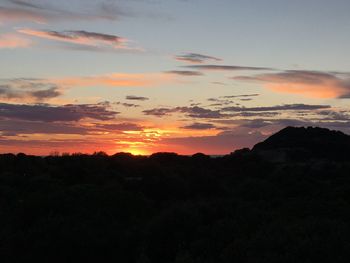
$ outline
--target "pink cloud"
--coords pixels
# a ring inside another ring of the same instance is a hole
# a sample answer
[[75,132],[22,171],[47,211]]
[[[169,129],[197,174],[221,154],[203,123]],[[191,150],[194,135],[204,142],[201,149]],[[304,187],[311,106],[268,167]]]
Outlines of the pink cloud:
[[114,48],[127,48],[126,44],[127,40],[124,38],[118,36],[107,34],[83,31],[65,31],[61,32],[55,31],[47,31],[28,29],[21,29],[17,31],[19,32],[28,35],[46,39],[58,41],[75,44],[81,45],[94,46],[101,46],[105,45]]
[[46,22],[49,18],[49,16],[39,12],[35,10],[22,9],[18,8],[4,7],[0,7],[0,22],[16,22],[27,21],[31,21],[42,24]]
[[172,78],[163,74],[157,73],[146,73],[142,74],[132,73],[111,73],[113,74],[100,75],[85,77],[71,77],[49,80],[51,82],[67,87],[81,87],[94,86],[117,87],[146,87],[153,86],[161,84],[168,82],[172,80]]
[[42,30],[38,30],[26,28],[17,30],[19,33],[43,39],[61,42],[67,44],[62,48],[78,50],[103,51],[111,51],[122,50],[132,52],[141,52],[145,51],[142,48],[130,45],[132,42],[125,38],[116,35],[80,30],[56,31]]
[[248,81],[255,81],[262,82],[266,88],[278,92],[294,94],[298,94],[306,97],[315,98],[331,98],[348,97],[350,94],[350,81],[348,76],[342,77],[335,73],[312,71],[299,71],[289,70],[282,72],[265,74],[261,74],[253,76],[245,76],[233,77],[237,80]]
[[31,41],[16,34],[5,34],[0,36],[0,48],[22,48],[29,47],[32,43]]

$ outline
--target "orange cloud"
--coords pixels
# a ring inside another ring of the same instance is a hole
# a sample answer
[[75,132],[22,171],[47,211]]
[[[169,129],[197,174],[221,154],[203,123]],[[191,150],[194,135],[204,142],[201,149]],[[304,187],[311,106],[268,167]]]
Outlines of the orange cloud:
[[49,81],[66,87],[82,87],[95,86],[118,87],[146,87],[153,86],[168,82],[172,80],[173,78],[163,74],[155,73],[136,74],[130,73],[114,73],[110,74],[98,76],[84,77],[73,77],[69,78],[53,79]]
[[22,48],[29,47],[32,43],[30,40],[23,38],[15,34],[5,34],[1,36],[0,37],[0,48]]
[[253,76],[241,76],[235,77],[232,79],[247,81],[256,81],[263,82],[266,88],[273,90],[273,91],[286,93],[297,94],[307,97],[314,98],[333,98],[350,97],[350,80],[348,76],[344,78],[339,76],[342,74],[335,73],[312,71],[302,71],[288,70],[288,71],[266,74],[261,74]]
[[344,95],[350,92],[335,83],[324,83],[321,85],[310,84],[292,83],[282,83],[278,84],[272,83],[268,83],[270,84],[265,84],[265,87],[273,91],[285,93],[296,94],[311,98],[322,98],[320,99],[329,98],[336,98]]
[[[160,73],[111,73],[111,74],[81,77],[69,77],[45,79],[18,79],[0,80],[0,102],[33,103],[52,103],[57,105],[70,104],[74,103],[73,98],[62,98],[66,90],[73,88],[86,87],[153,87],[173,82],[175,77]],[[136,100],[143,100],[148,98],[133,96],[127,96],[127,99]],[[101,99],[99,96],[90,98],[90,103],[93,103]],[[126,106],[133,106],[134,104],[125,103]]]

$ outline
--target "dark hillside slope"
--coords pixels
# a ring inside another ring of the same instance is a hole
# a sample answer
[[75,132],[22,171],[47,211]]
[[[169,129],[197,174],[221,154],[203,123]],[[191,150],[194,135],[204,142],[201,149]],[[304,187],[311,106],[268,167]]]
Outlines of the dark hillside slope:
[[305,158],[326,158],[332,160],[345,160],[349,158],[350,148],[350,136],[338,131],[333,131],[328,129],[315,127],[302,127],[298,128],[294,127],[288,127],[273,135],[264,141],[255,145],[253,148],[253,152],[266,152],[276,151],[283,152],[288,155],[288,157],[294,158],[302,160]]

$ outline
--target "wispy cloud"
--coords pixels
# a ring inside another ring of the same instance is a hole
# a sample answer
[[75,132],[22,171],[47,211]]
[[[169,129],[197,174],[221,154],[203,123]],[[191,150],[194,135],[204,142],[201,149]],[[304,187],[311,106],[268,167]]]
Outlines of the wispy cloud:
[[258,107],[233,107],[235,106],[221,108],[223,109],[220,110],[227,112],[252,112],[271,111],[309,111],[323,109],[328,109],[332,107],[329,105],[318,105],[298,104],[285,104],[283,105],[272,106]]
[[59,121],[78,121],[87,118],[99,120],[109,120],[114,119],[117,112],[107,109],[105,106],[96,104],[75,104],[77,105],[70,104],[61,106],[39,105],[26,105],[12,104],[0,103],[0,118],[30,121],[54,122]]
[[126,98],[127,100],[131,100],[144,101],[149,100],[149,98],[140,96],[131,95],[127,95]]
[[27,102],[47,102],[47,100],[52,99],[58,97],[62,95],[62,91],[60,87],[54,83],[46,82],[45,80],[37,79],[18,79],[0,80],[0,101],[9,101]]
[[350,120],[336,119],[330,121],[326,119],[321,118],[316,120],[301,119],[289,118],[279,118],[277,119],[261,119],[241,120],[236,122],[240,127],[244,127],[252,129],[263,129],[272,133],[281,129],[288,126],[302,126],[306,127],[313,126],[321,127],[338,130],[341,130],[345,132],[350,132],[349,123],[350,125]]
[[143,128],[141,125],[134,123],[113,123],[111,124],[96,124],[96,128],[101,129],[105,131],[139,131],[143,130],[144,126]]
[[145,110],[142,112],[146,115],[149,115],[159,117],[161,117],[169,115],[174,112],[174,110],[170,108],[155,108],[153,109]]
[[116,87],[146,87],[155,86],[173,81],[171,78],[159,73],[146,73],[142,74],[136,73],[112,73],[110,74],[81,77],[76,77],[54,78],[47,81],[49,81],[65,87],[89,87],[93,86]]
[[216,99],[212,100],[216,103],[208,106],[217,106],[215,110],[207,108],[196,106],[170,107],[155,108],[142,111],[146,115],[158,117],[164,117],[171,116],[176,114],[179,115],[183,114],[186,118],[211,121],[232,120],[244,118],[272,118],[282,114],[288,116],[304,115],[304,117],[310,114],[316,115],[322,111],[333,111],[330,105],[299,104],[288,104],[269,106],[254,107],[232,106],[222,106],[232,103],[231,101],[223,101]]
[[[152,87],[164,84],[170,83],[174,80],[170,77],[160,73],[146,73],[142,74],[134,73],[112,73],[104,75],[68,77],[40,79],[38,78],[26,78],[4,79],[0,79],[0,101],[14,101],[24,103],[37,103],[48,102],[49,99],[53,99],[62,95],[68,89],[82,87],[91,87],[95,86],[104,87]],[[142,101],[148,100],[147,97],[128,95],[126,98],[127,100]],[[122,106],[135,106],[125,104]]]
[[227,84],[223,82],[217,81],[213,81],[215,82],[210,82],[215,85],[226,86]]
[[77,123],[65,123],[59,122],[61,123],[52,122],[32,121],[20,119],[21,120],[15,119],[7,119],[5,120],[0,120],[0,126],[1,134],[5,136],[18,136],[19,134],[23,135],[36,134],[70,134],[83,135],[87,134],[90,130],[88,127],[84,127],[76,124]]
[[10,7],[0,6],[0,21],[1,23],[10,22],[14,22],[31,21],[42,24],[46,22],[51,19],[49,15],[45,12],[42,12],[37,10],[33,10],[25,8]]
[[260,95],[261,94],[242,94],[240,95],[234,95],[220,96],[220,98],[241,98],[252,97],[256,97]]
[[42,24],[50,21],[85,20],[89,21],[94,20],[116,20],[127,13],[113,3],[106,1],[92,1],[86,0],[83,5],[78,1],[71,1],[69,6],[66,6],[60,2],[60,6],[55,2],[47,0],[39,1],[32,0],[30,1],[11,0],[0,4],[0,22],[15,22],[28,21]]
[[[17,34],[2,34],[4,35],[0,35],[0,49],[5,48],[13,49],[14,48],[24,48],[28,47],[32,45],[32,41],[23,37]],[[0,15],[1,17],[1,13]]]
[[269,119],[261,118],[259,119],[252,119],[244,120],[240,119],[232,120],[218,120],[214,121],[217,123],[221,122],[225,124],[231,124],[231,128],[226,127],[225,130],[214,135],[206,136],[187,136],[172,138],[164,138],[158,143],[166,145],[167,149],[173,149],[188,153],[201,152],[205,152],[210,154],[225,153],[233,152],[231,151],[245,147],[251,147],[257,143],[265,139],[270,135],[287,126],[316,126],[339,130],[349,133],[350,131],[350,120],[335,120],[331,121],[299,119],[291,118]]
[[174,113],[182,113],[186,115],[187,117],[196,118],[205,118],[210,119],[215,118],[213,119],[226,117],[226,115],[221,113],[217,110],[213,110],[200,107],[197,106],[189,107],[184,106],[186,107],[165,108],[156,108],[148,110],[144,110],[143,113],[146,115],[150,115],[158,117],[161,117],[168,116]]
[[203,73],[196,71],[189,71],[177,70],[174,70],[170,71],[165,71],[165,73],[170,74],[178,75],[183,76],[200,76],[204,75]]
[[282,72],[256,75],[252,76],[239,76],[232,78],[236,80],[262,82],[265,86],[267,88],[277,92],[292,93],[314,98],[345,98],[350,97],[350,78],[348,74],[341,74],[326,72],[295,70],[288,70]]
[[216,71],[240,71],[244,70],[251,71],[256,71],[273,70],[272,68],[262,67],[253,67],[245,66],[227,65],[189,65],[183,67],[190,68],[199,70]]
[[135,108],[140,107],[140,105],[132,103],[118,102],[113,102],[114,103],[112,104],[119,105],[129,108]]
[[250,101],[254,99],[256,97],[260,95],[261,94],[242,94],[238,95],[232,95],[220,96],[216,98],[208,98],[207,100],[211,102],[216,102],[207,106],[221,106],[233,104],[239,105],[241,104],[237,103],[237,100],[242,101]]
[[195,130],[202,130],[213,129],[217,127],[213,124],[209,123],[192,123],[192,124],[180,127],[184,129]]
[[216,57],[210,56],[205,55],[196,53],[187,53],[183,54],[175,56],[175,59],[179,61],[190,63],[204,63],[208,61],[222,61],[222,59]]
[[57,41],[69,44],[73,44],[77,46],[75,47],[67,46],[66,48],[74,49],[91,50],[96,50],[107,51],[108,49],[115,50],[120,50],[118,49],[126,50],[141,51],[141,48],[132,47],[128,46],[128,40],[119,36],[108,34],[93,32],[86,31],[82,30],[68,31],[63,31],[37,30],[25,28],[23,29],[19,29],[18,32],[27,35],[45,39]]

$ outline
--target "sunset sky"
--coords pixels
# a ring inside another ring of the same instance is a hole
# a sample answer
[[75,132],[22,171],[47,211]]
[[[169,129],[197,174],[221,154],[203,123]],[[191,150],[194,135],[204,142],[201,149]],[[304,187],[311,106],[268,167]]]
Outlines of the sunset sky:
[[8,152],[44,155],[54,152],[84,152],[104,151],[110,154],[123,151],[135,154],[150,154],[154,152],[177,152],[184,155],[202,152],[208,154],[226,154],[243,147],[250,147],[285,126],[319,126],[350,133],[350,15],[350,0],[118,0],[0,0],[0,153]]

